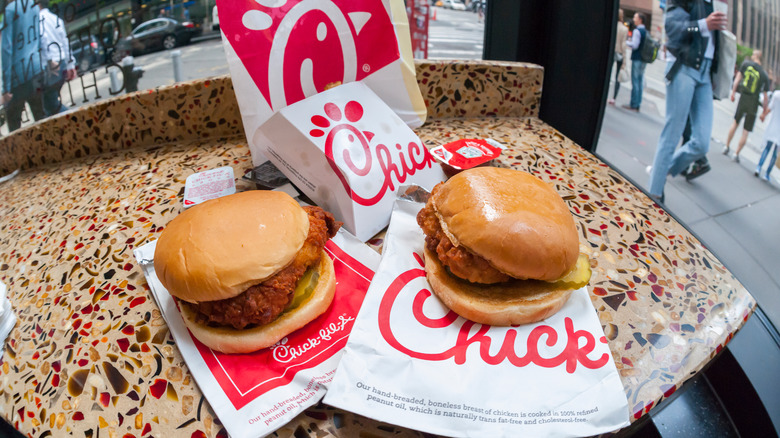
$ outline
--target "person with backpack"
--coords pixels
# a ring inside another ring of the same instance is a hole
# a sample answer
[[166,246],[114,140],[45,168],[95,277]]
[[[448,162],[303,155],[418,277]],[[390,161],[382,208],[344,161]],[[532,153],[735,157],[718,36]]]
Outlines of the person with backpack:
[[740,97],[734,119],[729,131],[726,144],[723,150],[723,155],[728,155],[730,150],[730,144],[741,120],[744,116],[743,131],[733,158],[734,162],[739,163],[739,155],[745,144],[749,134],[753,130],[759,104],[759,95],[763,92],[764,97],[762,110],[766,110],[768,102],[767,91],[769,83],[769,78],[761,65],[763,53],[759,50],[755,50],[750,59],[743,62],[735,77],[730,97],[731,101],[735,102],[735,93],[739,91]]
[[[714,12],[712,0],[670,0],[667,4],[665,18],[666,44],[668,53],[666,69],[666,107],[665,122],[658,143],[653,163],[650,167],[649,194],[656,201],[664,202],[664,188],[667,175],[676,176],[687,170],[693,162],[705,156],[708,151],[713,122],[713,101],[712,74],[717,65],[717,44],[719,31],[727,28],[727,16],[722,12]],[[691,138],[678,149],[677,146],[689,117],[691,121]]]
[[638,112],[641,104],[644,84],[644,74],[646,66],[646,62],[641,57],[642,48],[647,38],[647,31],[645,25],[646,18],[644,14],[638,12],[633,15],[633,21],[635,28],[627,44],[632,49],[631,60],[631,79],[632,89],[629,105],[623,105],[623,108]]

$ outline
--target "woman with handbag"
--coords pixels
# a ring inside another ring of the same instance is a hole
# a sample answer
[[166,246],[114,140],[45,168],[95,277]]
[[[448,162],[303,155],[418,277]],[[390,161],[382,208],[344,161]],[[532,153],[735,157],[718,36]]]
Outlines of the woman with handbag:
[[628,75],[625,68],[624,58],[626,49],[626,42],[628,35],[628,27],[623,23],[624,13],[622,9],[618,9],[618,17],[616,38],[615,45],[615,57],[616,63],[615,84],[613,97],[607,101],[609,105],[614,105],[620,87],[620,83],[628,81]]

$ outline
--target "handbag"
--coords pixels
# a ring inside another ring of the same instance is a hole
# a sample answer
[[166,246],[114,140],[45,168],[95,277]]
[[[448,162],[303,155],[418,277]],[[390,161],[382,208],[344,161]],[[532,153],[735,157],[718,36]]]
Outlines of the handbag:
[[713,98],[718,100],[728,98],[733,85],[733,78],[737,52],[737,47],[736,38],[734,34],[728,31],[720,31],[719,34],[717,60],[717,70],[712,76],[713,94]]
[[618,73],[618,81],[624,83],[628,82],[629,80],[629,76],[625,68],[621,68],[621,69]]

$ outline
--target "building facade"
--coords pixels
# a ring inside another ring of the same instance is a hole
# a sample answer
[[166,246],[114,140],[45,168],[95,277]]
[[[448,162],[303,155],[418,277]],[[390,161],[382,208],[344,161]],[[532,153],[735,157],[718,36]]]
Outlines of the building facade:
[[731,26],[731,30],[737,37],[737,41],[741,44],[756,49],[762,50],[764,59],[764,65],[776,88],[780,73],[780,0],[729,0],[729,22]]

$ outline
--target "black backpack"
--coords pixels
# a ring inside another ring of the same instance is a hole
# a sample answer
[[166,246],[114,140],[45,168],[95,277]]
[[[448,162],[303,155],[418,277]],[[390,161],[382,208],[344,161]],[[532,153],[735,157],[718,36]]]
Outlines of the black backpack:
[[644,41],[641,44],[639,49],[640,51],[640,58],[643,62],[648,63],[652,63],[657,59],[658,53],[661,47],[660,42],[650,37],[646,30],[642,29],[637,29],[644,31],[641,32]]

